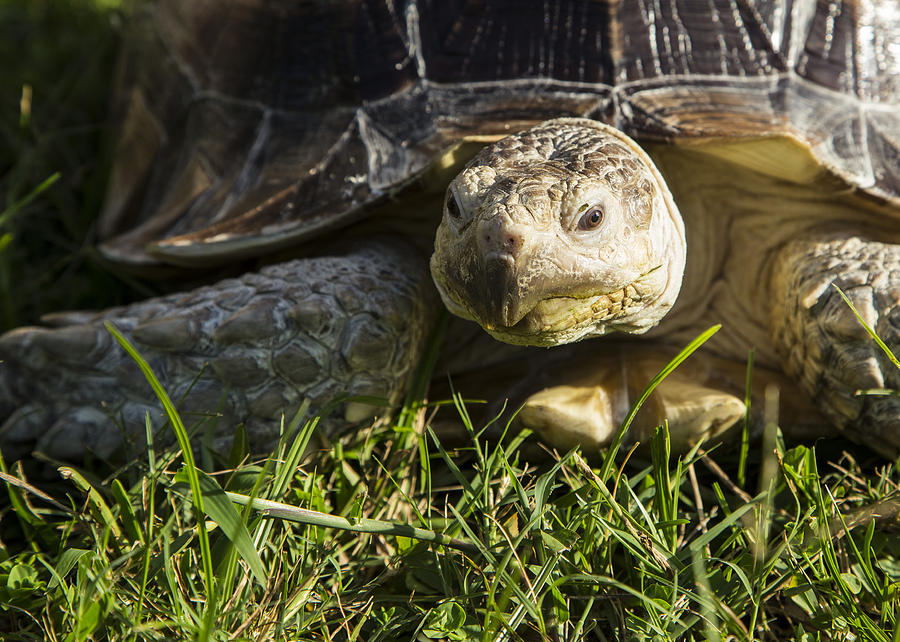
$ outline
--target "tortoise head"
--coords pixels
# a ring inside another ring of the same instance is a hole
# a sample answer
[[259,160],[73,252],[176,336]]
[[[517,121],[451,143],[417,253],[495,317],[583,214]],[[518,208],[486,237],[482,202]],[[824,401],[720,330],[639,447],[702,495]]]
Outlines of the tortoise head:
[[617,331],[641,334],[657,324],[673,305],[681,285],[686,249],[682,220],[664,180],[645,152],[630,138],[610,127],[585,119],[557,119],[506,138],[482,150],[449,185],[431,262],[432,275],[444,302],[452,313],[477,322],[496,338],[509,343],[550,346]]

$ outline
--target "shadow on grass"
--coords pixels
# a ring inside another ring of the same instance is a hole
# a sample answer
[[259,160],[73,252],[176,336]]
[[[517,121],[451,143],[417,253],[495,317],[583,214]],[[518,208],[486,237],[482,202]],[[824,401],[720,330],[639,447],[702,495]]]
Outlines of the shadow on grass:
[[[110,123],[109,114],[116,55],[122,32],[120,27],[127,2],[112,0],[6,0],[0,4],[0,138],[0,214],[0,249],[0,331],[37,320],[41,315],[54,310],[103,307],[121,302],[126,295],[121,282],[102,267],[94,249],[94,224],[103,200],[109,160]],[[58,173],[58,181],[21,207],[16,207],[43,182]]]

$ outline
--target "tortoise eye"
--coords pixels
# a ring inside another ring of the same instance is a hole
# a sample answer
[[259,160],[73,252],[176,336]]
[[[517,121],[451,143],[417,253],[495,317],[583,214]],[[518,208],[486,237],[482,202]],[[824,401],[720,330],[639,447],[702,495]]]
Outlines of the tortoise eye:
[[588,209],[581,217],[578,224],[578,228],[582,230],[591,230],[597,228],[602,223],[604,216],[602,209],[599,207],[595,206]]
[[456,219],[460,218],[461,214],[459,206],[455,197],[452,192],[448,192],[446,202],[446,209],[448,213],[451,217]]

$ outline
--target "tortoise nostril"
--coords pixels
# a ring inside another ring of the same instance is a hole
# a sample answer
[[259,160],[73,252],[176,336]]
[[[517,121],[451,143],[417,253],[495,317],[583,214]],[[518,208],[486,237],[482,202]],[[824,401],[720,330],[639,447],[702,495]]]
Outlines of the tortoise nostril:
[[505,234],[503,245],[506,251],[511,252],[517,251],[523,244],[523,240],[521,235],[513,232],[509,232]]
[[495,225],[490,229],[483,229],[480,235],[482,246],[486,252],[496,252],[506,254],[515,254],[521,251],[525,243],[524,234],[518,230],[514,229],[498,229]]
[[486,254],[497,254],[516,255],[522,252],[527,243],[526,235],[528,231],[526,227],[509,220],[500,220],[496,219],[481,222],[479,228],[477,237],[480,251]]

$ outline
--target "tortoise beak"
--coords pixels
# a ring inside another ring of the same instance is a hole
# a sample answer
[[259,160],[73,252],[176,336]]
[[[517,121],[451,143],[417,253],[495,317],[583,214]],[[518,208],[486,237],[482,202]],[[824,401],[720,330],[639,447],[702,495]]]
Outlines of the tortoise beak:
[[[535,330],[530,314],[546,297],[558,288],[552,287],[554,262],[545,255],[554,242],[546,232],[528,224],[514,221],[504,214],[498,214],[474,223],[459,238],[453,233],[439,230],[431,263],[435,281],[443,299],[450,310],[461,317],[473,320],[493,334],[506,336],[514,326],[514,335],[532,336]],[[441,242],[445,234],[449,239]]]
[[503,215],[482,221],[476,234],[476,246],[471,267],[472,278],[465,282],[468,306],[481,325],[489,330],[515,326],[532,310],[542,298],[544,288],[537,284],[532,268],[535,231],[513,222]]
[[515,257],[510,254],[494,254],[485,258],[482,278],[479,279],[482,293],[469,301],[480,303],[479,317],[485,329],[493,329],[499,327],[512,327],[531,309],[523,309],[518,282],[518,274]]

